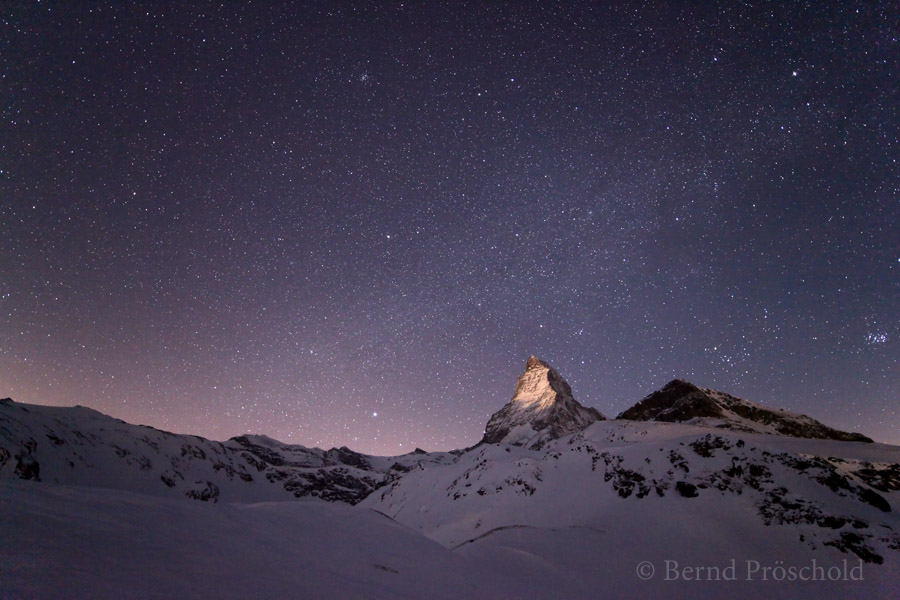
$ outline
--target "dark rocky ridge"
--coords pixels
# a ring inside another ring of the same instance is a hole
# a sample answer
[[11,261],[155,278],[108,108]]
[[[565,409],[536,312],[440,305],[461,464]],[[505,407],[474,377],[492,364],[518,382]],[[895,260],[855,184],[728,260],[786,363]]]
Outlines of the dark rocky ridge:
[[764,407],[721,392],[702,388],[681,379],[675,379],[659,390],[649,395],[630,408],[618,415],[618,419],[645,421],[684,422],[708,419],[722,421],[715,426],[729,429],[749,431],[759,431],[746,421],[770,428],[781,435],[802,438],[825,439],[844,441],[873,442],[870,438],[858,433],[846,432],[831,428],[807,416]]

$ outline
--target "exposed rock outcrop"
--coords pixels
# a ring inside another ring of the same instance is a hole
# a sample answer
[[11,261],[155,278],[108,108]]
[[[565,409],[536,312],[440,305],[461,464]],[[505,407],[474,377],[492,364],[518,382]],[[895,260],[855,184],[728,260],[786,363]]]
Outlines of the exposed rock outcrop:
[[828,439],[846,441],[873,442],[870,438],[858,433],[846,432],[831,428],[805,415],[778,409],[772,409],[712,389],[702,388],[681,379],[675,379],[659,390],[649,395],[621,414],[616,418],[643,421],[686,422],[743,431],[774,434],[803,438]]

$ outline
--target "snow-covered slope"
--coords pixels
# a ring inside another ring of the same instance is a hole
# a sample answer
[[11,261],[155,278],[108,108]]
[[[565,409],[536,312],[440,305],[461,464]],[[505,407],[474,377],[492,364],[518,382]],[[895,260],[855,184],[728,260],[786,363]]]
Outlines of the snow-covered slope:
[[0,598],[13,600],[38,599],[162,599],[314,599],[318,600],[383,599],[494,599],[526,597],[525,586],[464,556],[459,555],[373,511],[359,510],[341,503],[295,501],[252,504],[232,503],[207,504],[120,491],[41,484],[29,481],[0,481]]
[[513,397],[505,406],[491,416],[485,428],[483,443],[505,443],[534,448],[539,448],[548,441],[583,429],[596,421],[606,418],[595,409],[584,407],[574,399],[571,388],[555,369],[535,356],[531,356],[526,363],[526,370],[518,379]]
[[[423,467],[369,496],[360,506],[374,508],[463,554],[501,562],[510,572],[554,583],[569,596],[587,598],[609,579],[619,581],[618,597],[679,597],[680,584],[647,583],[633,575],[637,564],[647,559],[659,568],[669,559],[685,565],[715,566],[733,558],[745,567],[748,560],[804,566],[814,559],[825,565],[862,564],[868,583],[816,587],[817,597],[840,597],[849,590],[875,592],[875,597],[900,579],[900,458],[900,448],[877,444],[797,439],[678,424],[605,421],[534,450],[508,445],[481,445],[459,456],[453,464]],[[773,586],[775,598],[798,593],[796,586]]]
[[899,532],[894,505],[900,508],[900,448],[894,446],[814,440],[797,440],[677,424],[610,421],[596,423],[583,432],[551,442],[538,451],[507,445],[481,445],[459,456],[452,464],[418,469],[373,494],[361,504],[379,509],[451,547],[463,544],[494,528],[517,525],[540,526],[569,526],[603,513],[607,505],[629,499],[636,507],[642,500],[708,497],[724,503],[738,496],[742,505],[752,498],[754,518],[762,522],[779,520],[781,501],[798,494],[812,503],[794,515],[815,525],[814,515],[844,515],[850,527],[855,514],[866,520],[884,521]]
[[750,432],[767,433],[796,437],[871,442],[871,439],[861,434],[841,431],[829,427],[805,415],[767,407],[714,390],[699,387],[687,381],[675,379],[661,389],[649,395],[619,415],[618,419],[693,423]]
[[285,444],[264,436],[240,436],[222,443],[194,436],[173,434],[148,427],[132,425],[85,407],[62,408],[19,404],[5,398],[0,401],[0,479],[31,479],[51,483],[120,489],[155,495],[178,496],[207,501],[249,501],[282,500],[308,496],[354,503],[420,462],[449,460],[450,454],[415,452],[399,457],[369,457],[345,448],[327,450]]

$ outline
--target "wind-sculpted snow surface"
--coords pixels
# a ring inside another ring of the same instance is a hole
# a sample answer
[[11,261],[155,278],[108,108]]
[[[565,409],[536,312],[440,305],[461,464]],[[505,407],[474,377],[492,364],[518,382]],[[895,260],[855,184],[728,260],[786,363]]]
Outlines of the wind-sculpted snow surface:
[[526,597],[527,587],[473,560],[461,556],[373,511],[359,510],[341,503],[299,501],[258,503],[222,503],[214,505],[113,490],[36,484],[29,481],[0,481],[0,541],[0,599],[76,599],[111,600],[134,599],[277,599],[362,600],[404,598],[452,600]]

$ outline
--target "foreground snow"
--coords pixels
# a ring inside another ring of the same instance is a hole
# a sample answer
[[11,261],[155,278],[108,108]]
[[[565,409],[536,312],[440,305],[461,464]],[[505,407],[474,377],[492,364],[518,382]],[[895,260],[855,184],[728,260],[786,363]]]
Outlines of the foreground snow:
[[[590,524],[545,526],[518,525],[498,528],[451,550],[369,509],[313,500],[244,504],[230,503],[208,504],[121,491],[0,481],[0,579],[3,599],[48,598],[127,598],[470,599],[555,599],[728,597],[733,598],[897,598],[900,571],[893,555],[882,565],[863,564],[852,555],[813,553],[797,542],[792,531],[734,518],[732,506],[713,502],[665,507],[660,500],[640,506],[625,499],[598,502],[597,516]],[[799,568],[816,565],[861,573],[863,580],[788,581],[765,580],[760,568],[781,566]],[[688,567],[725,568],[734,563],[735,581],[685,581]],[[644,581],[637,574],[644,564],[654,565],[654,577]],[[554,508],[565,514],[568,507],[562,503]],[[585,505],[572,492],[570,502]]]
[[185,599],[189,598],[246,599],[496,598],[522,597],[528,590],[475,560],[453,552],[375,512],[338,503],[295,501],[248,504],[210,504],[111,490],[42,485],[36,482],[0,481],[0,598]]

